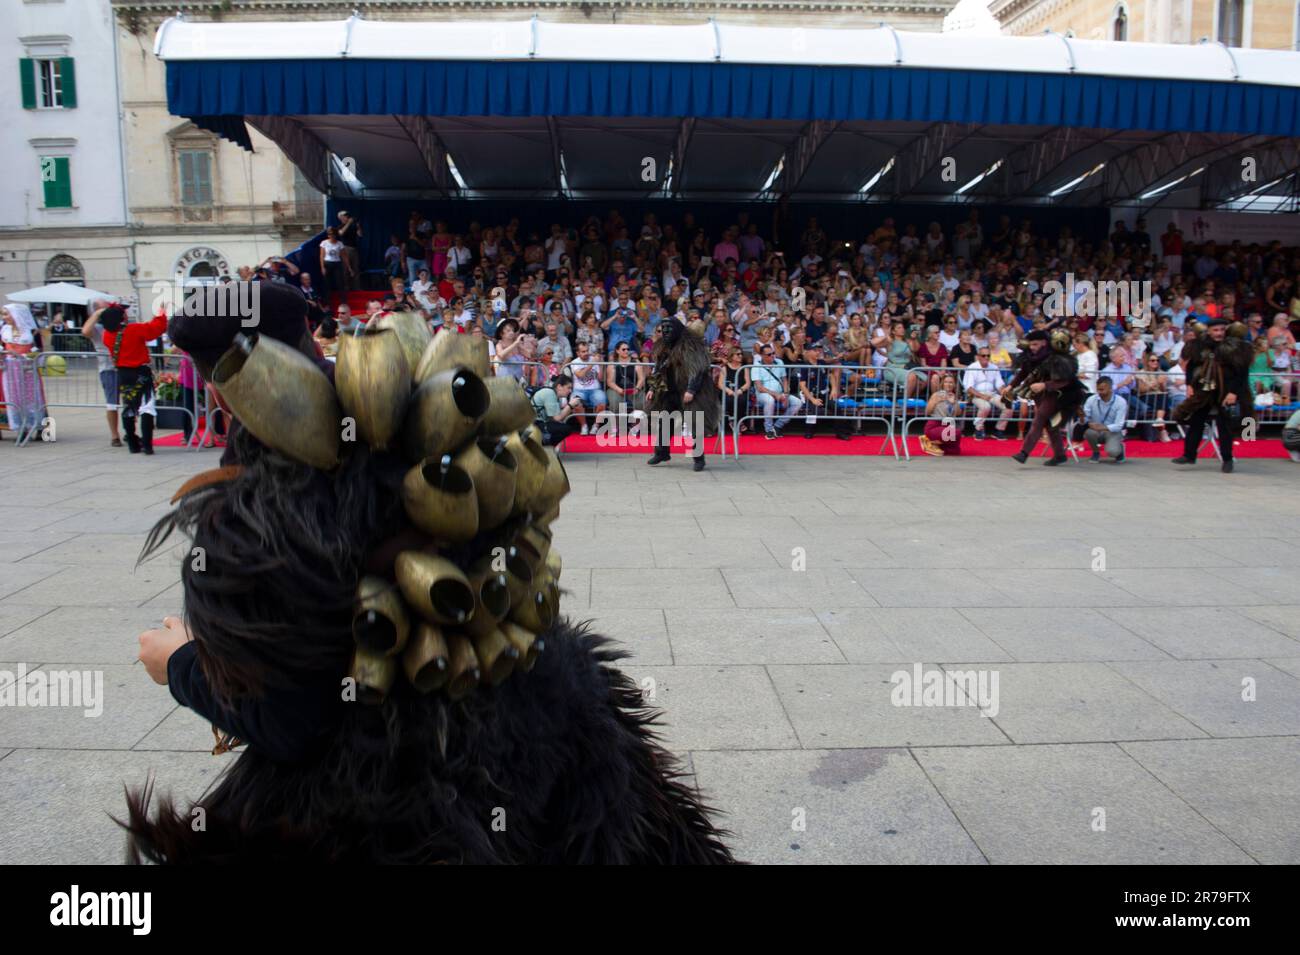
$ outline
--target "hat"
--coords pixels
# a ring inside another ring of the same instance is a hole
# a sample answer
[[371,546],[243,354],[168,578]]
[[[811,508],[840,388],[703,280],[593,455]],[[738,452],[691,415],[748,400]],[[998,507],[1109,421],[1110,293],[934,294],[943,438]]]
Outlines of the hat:
[[1024,338],[1025,341],[1048,341],[1049,337],[1047,332],[1041,329],[1037,329],[1028,333]]
[[1230,324],[1227,319],[1226,319],[1221,316],[1210,317],[1204,324],[1208,327],[1221,326],[1226,326]]

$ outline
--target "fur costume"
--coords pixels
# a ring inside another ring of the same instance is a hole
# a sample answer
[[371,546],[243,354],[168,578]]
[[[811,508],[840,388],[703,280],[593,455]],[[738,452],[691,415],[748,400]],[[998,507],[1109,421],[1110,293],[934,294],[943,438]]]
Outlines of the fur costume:
[[[1026,432],[1018,458],[1022,462],[1033,452],[1042,434],[1046,431],[1054,453],[1053,458],[1046,463],[1059,463],[1067,459],[1062,426],[1081,408],[1087,391],[1079,380],[1077,359],[1069,350],[1069,335],[1058,329],[1049,336],[1044,331],[1034,331],[1026,340],[1039,337],[1051,343],[1037,352],[1025,351],[1021,364],[1007,389],[1010,397],[1034,401],[1034,418]],[[1037,393],[1030,391],[1033,384],[1044,384],[1046,389]]]
[[[703,327],[688,328],[674,318],[667,318],[662,323],[665,331],[653,351],[654,367],[647,386],[653,393],[649,408],[652,412],[684,411],[703,414],[706,435],[717,434],[721,409],[720,396],[711,372],[711,357],[703,336]],[[688,407],[683,405],[681,396],[689,390],[695,396]]]
[[[294,347],[301,344],[295,321],[264,321],[261,341],[240,340],[217,358],[218,339],[182,320],[171,330],[177,343],[205,361],[244,426],[231,437],[226,467],[193,479],[178,492],[176,509],[153,528],[146,553],[179,530],[204,549],[205,565],[183,564],[184,617],[193,639],[171,655],[166,668],[174,697],[247,745],[212,790],[191,807],[153,801],[150,783],[128,794],[129,859],[154,862],[573,863],[724,863],[734,861],[709,813],[654,735],[654,719],[633,682],[614,667],[621,656],[605,639],[558,615],[560,560],[549,544],[549,527],[568,484],[554,452],[536,445],[527,400],[515,381],[498,380],[488,389],[472,370],[480,358],[470,337],[441,332],[414,361],[388,329],[368,333],[340,351],[335,390],[304,354],[267,345],[278,327]],[[305,375],[295,396],[240,391],[238,376],[274,358],[282,372]],[[519,449],[508,496],[489,492],[503,447]],[[302,445],[318,409],[285,407],[323,394],[325,448]],[[454,498],[474,491],[468,506],[424,507],[426,484]],[[437,561],[438,573],[409,587],[416,560]],[[470,612],[453,612],[460,579],[470,580]],[[341,444],[335,433],[341,420],[353,422],[364,439]],[[498,547],[507,557],[503,574],[488,559]],[[469,397],[481,386],[489,397],[470,412]],[[504,603],[498,607],[487,596],[499,580]],[[192,826],[195,806],[205,810],[202,832]],[[492,459],[460,464],[480,451]]]
[[1236,393],[1243,417],[1252,414],[1253,403],[1249,379],[1249,370],[1254,357],[1253,349],[1245,334],[1245,326],[1238,323],[1231,323],[1222,341],[1215,343],[1206,329],[1184,347],[1182,357],[1187,360],[1186,379],[1193,392],[1174,410],[1173,419],[1185,425],[1197,411],[1208,410],[1215,415],[1223,396],[1229,393]]

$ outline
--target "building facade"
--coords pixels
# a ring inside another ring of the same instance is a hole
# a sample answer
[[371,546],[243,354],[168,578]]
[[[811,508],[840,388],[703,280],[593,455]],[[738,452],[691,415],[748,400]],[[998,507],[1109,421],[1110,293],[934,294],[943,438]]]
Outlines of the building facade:
[[5,184],[0,191],[0,294],[59,281],[82,284],[118,295],[130,291],[131,256],[116,78],[113,16],[107,0],[0,0],[0,8],[10,37],[2,46],[10,63],[0,70],[0,108],[8,142]]
[[1032,35],[1049,30],[1077,38],[1168,43],[1196,43],[1205,38],[1231,46],[1262,49],[1300,50],[1300,0],[991,0],[990,9],[1005,34]]

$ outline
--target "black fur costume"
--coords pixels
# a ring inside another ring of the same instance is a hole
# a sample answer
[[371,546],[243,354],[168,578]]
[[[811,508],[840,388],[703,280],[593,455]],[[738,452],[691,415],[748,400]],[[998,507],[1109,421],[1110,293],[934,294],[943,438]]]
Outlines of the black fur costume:
[[[1219,449],[1225,463],[1233,460],[1233,443],[1243,418],[1253,414],[1253,398],[1249,375],[1254,353],[1244,325],[1217,319],[1210,322],[1228,325],[1222,341],[1215,342],[1207,328],[1184,347],[1182,356],[1186,361],[1186,381],[1192,393],[1174,409],[1173,418],[1185,428],[1183,460],[1195,461],[1208,420],[1215,419],[1219,433]],[[1235,394],[1236,402],[1230,407],[1224,405],[1224,397]]]
[[[673,317],[661,322],[664,332],[653,351],[654,366],[647,387],[652,392],[648,411],[662,414],[676,412],[702,415],[703,432],[694,436],[696,442],[717,433],[721,411],[721,398],[712,374],[710,352],[704,341],[702,324],[689,328]],[[656,428],[656,456],[668,457],[668,446]],[[683,395],[690,391],[694,397],[689,404],[684,403]],[[656,423],[652,417],[652,429]]]
[[[1025,457],[1032,453],[1045,430],[1054,452],[1053,460],[1060,461],[1067,456],[1062,427],[1082,405],[1087,391],[1079,380],[1077,359],[1068,352],[1068,336],[1062,341],[1058,330],[1050,344],[1035,353],[1027,349],[1023,354],[1021,365],[1007,388],[1016,397],[1030,397],[1034,402],[1034,418],[1025,435],[1020,454]],[[1044,384],[1047,388],[1036,395],[1030,394],[1027,388],[1036,383]]]
[[359,444],[330,473],[293,462],[241,429],[233,435],[226,460],[240,469],[188,492],[150,534],[147,554],[179,530],[205,551],[206,567],[184,562],[185,620],[194,638],[168,662],[169,683],[180,700],[247,743],[213,790],[194,805],[204,809],[205,827],[195,832],[192,807],[152,801],[150,783],[128,794],[129,860],[162,862],[567,863],[724,863],[734,861],[694,790],[680,779],[676,761],[654,739],[654,718],[634,684],[613,666],[622,656],[608,641],[563,618],[543,634],[547,646],[533,669],[454,701],[440,693],[421,694],[400,680],[379,706],[343,701],[340,691],[353,651],[353,596],[360,576],[384,561],[385,546],[411,532],[399,493],[405,461]]

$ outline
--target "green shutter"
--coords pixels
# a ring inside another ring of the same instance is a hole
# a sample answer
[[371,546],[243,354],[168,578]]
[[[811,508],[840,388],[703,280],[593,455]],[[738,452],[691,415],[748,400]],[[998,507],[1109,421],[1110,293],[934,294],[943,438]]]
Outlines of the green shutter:
[[72,57],[62,57],[60,61],[62,104],[63,108],[75,108],[77,103],[74,62]]
[[[41,167],[44,192],[45,208],[70,208],[72,204],[69,157],[41,157]],[[53,163],[53,178],[46,178],[47,162]]]
[[31,110],[36,108],[36,62],[30,58],[20,58],[20,67],[22,108]]

